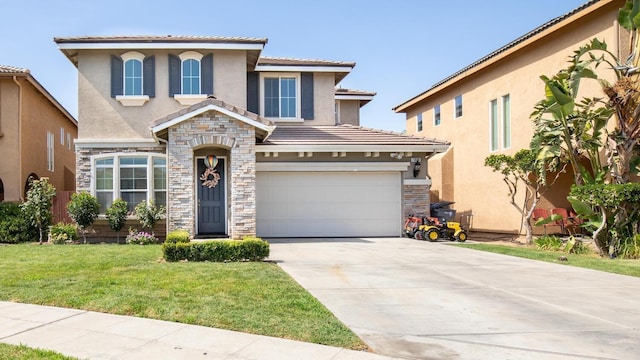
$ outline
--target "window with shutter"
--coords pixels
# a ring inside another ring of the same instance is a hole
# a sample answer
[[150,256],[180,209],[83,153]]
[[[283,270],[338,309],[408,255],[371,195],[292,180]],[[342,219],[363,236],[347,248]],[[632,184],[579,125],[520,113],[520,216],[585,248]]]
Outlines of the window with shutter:
[[155,64],[154,57],[150,57],[146,58],[144,54],[134,51],[123,53],[120,57],[112,56],[111,90],[112,96],[124,106],[143,106],[150,98],[155,96]]
[[213,57],[211,53],[205,56],[197,52],[191,51],[186,51],[177,56],[173,55],[169,55],[169,67],[170,95],[182,105],[192,105],[205,99],[209,95],[213,95]]
[[[265,117],[274,119],[276,121],[299,122],[303,121],[303,112],[306,112],[309,117],[313,119],[313,111],[312,80],[307,77],[305,81],[307,88],[311,88],[310,94],[301,90],[303,81],[301,81],[301,74],[297,73],[261,73],[260,89],[261,99],[260,108],[260,114]],[[310,106],[306,103],[301,102],[303,96],[311,100]]]

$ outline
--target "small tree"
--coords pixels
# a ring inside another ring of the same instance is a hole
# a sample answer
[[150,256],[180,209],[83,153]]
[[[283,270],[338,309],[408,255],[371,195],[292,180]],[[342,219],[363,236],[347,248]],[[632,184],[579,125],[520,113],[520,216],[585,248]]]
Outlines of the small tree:
[[39,180],[30,180],[30,188],[27,192],[27,201],[20,205],[25,215],[38,230],[39,234],[39,244],[42,244],[44,234],[46,230],[51,223],[52,216],[51,209],[56,190],[54,186],[48,182],[48,178],[44,177]]
[[154,235],[154,227],[157,222],[164,217],[165,212],[165,208],[162,206],[157,207],[152,199],[148,204],[145,200],[135,206],[135,211],[136,217],[139,221],[143,228],[147,228]]
[[[501,173],[504,181],[508,187],[509,202],[522,216],[522,226],[525,230],[526,240],[529,245],[532,241],[532,230],[531,219],[533,212],[542,195],[557,179],[561,172],[557,172],[551,184],[547,184],[546,179],[546,174],[547,168],[544,167],[544,163],[538,160],[535,152],[529,149],[522,149],[512,156],[501,154],[496,154],[488,156],[485,160],[485,166],[492,168],[493,171]],[[516,196],[521,183],[525,185],[525,196],[522,206],[516,202]]]
[[109,223],[110,228],[117,233],[117,241],[119,244],[119,237],[121,229],[123,228],[125,224],[128,211],[127,202],[121,199],[116,199],[112,204],[106,211],[106,216]]
[[67,205],[67,210],[70,216],[76,223],[80,229],[83,235],[83,242],[86,243],[86,228],[91,226],[98,216],[100,205],[97,198],[85,191],[72,194],[71,200]]

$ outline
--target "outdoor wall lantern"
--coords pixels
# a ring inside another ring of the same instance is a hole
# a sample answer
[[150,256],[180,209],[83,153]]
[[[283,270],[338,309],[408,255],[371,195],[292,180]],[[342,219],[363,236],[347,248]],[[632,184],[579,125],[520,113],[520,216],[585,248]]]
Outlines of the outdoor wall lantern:
[[413,174],[414,178],[418,176],[420,172],[421,167],[421,163],[420,158],[414,158],[412,159],[413,165]]

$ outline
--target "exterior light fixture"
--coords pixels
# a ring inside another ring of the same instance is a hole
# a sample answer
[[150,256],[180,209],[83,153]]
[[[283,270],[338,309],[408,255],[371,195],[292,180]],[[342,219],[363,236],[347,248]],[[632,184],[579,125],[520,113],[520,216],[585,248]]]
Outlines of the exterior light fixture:
[[414,158],[413,164],[413,174],[414,178],[418,177],[421,167],[421,163],[420,158]]

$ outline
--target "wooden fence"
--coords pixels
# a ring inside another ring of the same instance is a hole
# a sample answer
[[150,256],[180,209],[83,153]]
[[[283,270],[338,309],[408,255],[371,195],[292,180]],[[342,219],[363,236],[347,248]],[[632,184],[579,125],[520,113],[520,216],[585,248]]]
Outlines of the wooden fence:
[[56,195],[53,199],[52,212],[52,224],[56,224],[60,222],[73,223],[73,220],[69,216],[66,209],[66,204],[70,201],[71,195],[76,191],[57,191]]

